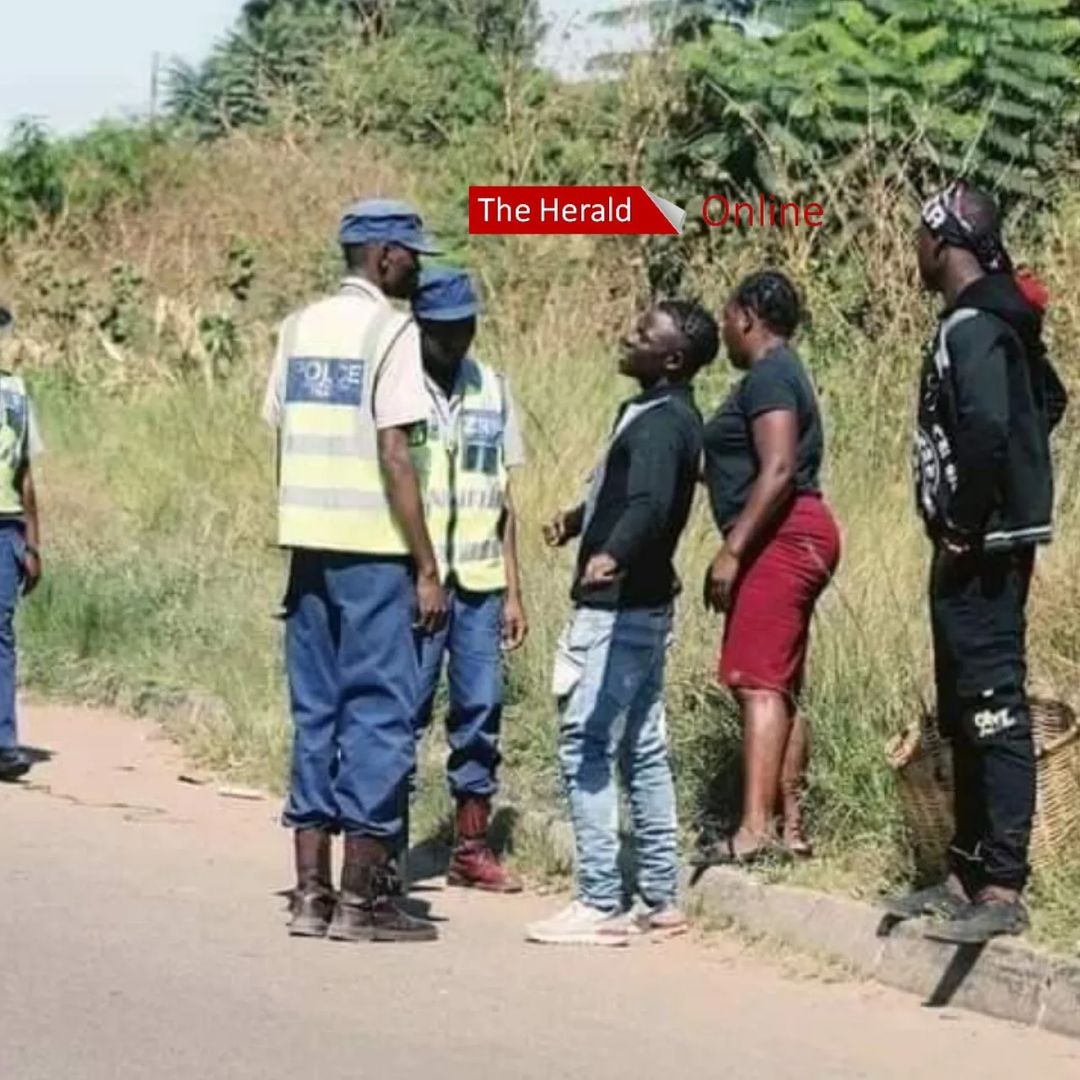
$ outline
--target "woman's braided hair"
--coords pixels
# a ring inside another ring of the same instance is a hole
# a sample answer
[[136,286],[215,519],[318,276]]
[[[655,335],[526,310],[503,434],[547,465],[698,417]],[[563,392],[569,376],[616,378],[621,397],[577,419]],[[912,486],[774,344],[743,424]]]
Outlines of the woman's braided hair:
[[805,316],[799,294],[792,282],[782,272],[767,269],[750,275],[740,283],[735,292],[734,299],[738,305],[754,313],[774,332],[785,338],[792,337]]

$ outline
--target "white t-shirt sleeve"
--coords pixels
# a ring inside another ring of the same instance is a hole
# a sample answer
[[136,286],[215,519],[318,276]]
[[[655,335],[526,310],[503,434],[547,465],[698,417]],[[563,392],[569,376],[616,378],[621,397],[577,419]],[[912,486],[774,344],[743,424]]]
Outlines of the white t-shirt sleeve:
[[426,420],[428,415],[427,393],[425,385],[421,357],[419,329],[413,319],[403,318],[392,323],[381,344],[380,352],[385,350],[374,390],[373,409],[377,429],[382,430],[395,427],[406,427]]
[[284,391],[286,372],[286,362],[284,354],[285,324],[279,329],[277,343],[269,377],[266,388],[262,410],[262,417],[267,424],[275,428],[280,427],[284,404]]
[[503,378],[504,399],[503,455],[505,468],[510,469],[523,467],[526,462],[526,452],[517,409],[508,381]]
[[26,456],[28,461],[32,461],[45,452],[45,445],[41,435],[35,411],[32,404],[28,398],[27,403],[27,427]]

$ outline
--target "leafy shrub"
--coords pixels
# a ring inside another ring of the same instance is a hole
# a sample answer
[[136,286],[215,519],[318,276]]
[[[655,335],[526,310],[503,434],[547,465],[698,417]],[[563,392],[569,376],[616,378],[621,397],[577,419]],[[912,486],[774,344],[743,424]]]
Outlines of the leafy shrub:
[[1066,136],[1075,126],[1080,69],[1072,55],[1080,38],[1080,21],[1068,15],[1069,0],[960,0],[944,5],[917,0],[793,0],[764,6],[782,20],[782,31],[771,37],[753,37],[719,18],[681,49],[685,92],[673,115],[673,138],[666,148],[669,166],[731,188],[750,187],[795,194],[800,185],[820,188],[821,170],[857,150],[868,150],[874,163],[889,163],[917,179],[930,174],[967,173],[1009,193],[1039,194],[1059,163]]
[[32,120],[20,120],[15,125],[6,150],[0,156],[0,239],[15,231],[31,228],[40,220],[54,220],[64,207],[65,193],[59,154],[50,142],[43,126]]
[[336,53],[326,60],[320,77],[300,99],[307,113],[318,125],[358,132],[386,132],[402,142],[444,146],[465,128],[494,121],[503,103],[499,70],[492,56],[478,52],[466,38],[448,31],[419,26],[361,48]]

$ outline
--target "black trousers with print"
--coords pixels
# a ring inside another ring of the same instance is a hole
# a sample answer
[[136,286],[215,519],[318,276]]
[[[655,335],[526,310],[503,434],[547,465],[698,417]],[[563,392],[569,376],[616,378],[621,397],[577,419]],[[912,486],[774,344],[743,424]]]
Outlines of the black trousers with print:
[[989,884],[1022,890],[1029,874],[1028,853],[1036,791],[1035,757],[1030,714],[1026,696],[1026,605],[1034,563],[1033,546],[1007,552],[954,556],[937,548],[932,562],[930,596],[939,720],[943,734],[953,742],[956,832],[950,851],[950,865],[972,895]]

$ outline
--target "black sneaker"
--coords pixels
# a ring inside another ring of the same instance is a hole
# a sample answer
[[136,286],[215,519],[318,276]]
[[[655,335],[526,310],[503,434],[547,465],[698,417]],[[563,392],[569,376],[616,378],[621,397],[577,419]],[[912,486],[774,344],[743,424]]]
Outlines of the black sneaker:
[[959,945],[982,945],[994,937],[1005,935],[1019,935],[1028,929],[1030,922],[1025,905],[1020,901],[985,900],[969,904],[958,914],[947,921],[932,925],[924,932],[924,936],[932,940]]
[[960,915],[969,904],[967,898],[954,891],[945,882],[904,895],[885,899],[882,906],[888,915],[896,919],[905,920],[928,916],[935,916],[945,919],[953,919]]
[[0,750],[0,782],[13,782],[25,775],[31,769],[31,761],[18,749],[6,748]]

